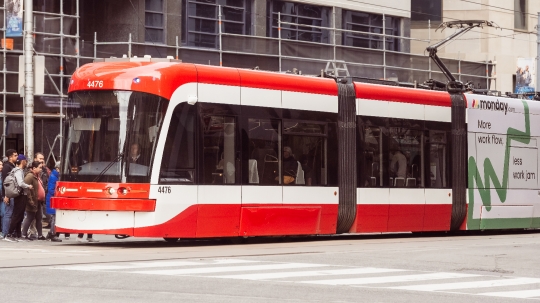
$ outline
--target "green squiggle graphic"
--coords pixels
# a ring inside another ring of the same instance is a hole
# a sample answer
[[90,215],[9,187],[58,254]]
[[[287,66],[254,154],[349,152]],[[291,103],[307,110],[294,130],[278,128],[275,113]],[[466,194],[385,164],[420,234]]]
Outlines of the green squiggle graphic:
[[[474,182],[476,182],[476,186],[479,192],[483,204],[489,212],[491,209],[491,188],[495,188],[496,192],[503,204],[506,200],[508,188],[509,169],[510,148],[512,140],[525,144],[529,144],[531,139],[530,132],[530,121],[529,108],[526,101],[522,101],[524,106],[525,126],[525,132],[512,128],[508,128],[507,133],[502,182],[498,177],[490,159],[486,158],[484,161],[484,183],[481,178],[475,158],[471,156],[468,162],[468,179],[469,199],[468,218],[467,222],[468,226],[480,223],[473,219],[474,201]],[[493,181],[493,187],[490,185]]]

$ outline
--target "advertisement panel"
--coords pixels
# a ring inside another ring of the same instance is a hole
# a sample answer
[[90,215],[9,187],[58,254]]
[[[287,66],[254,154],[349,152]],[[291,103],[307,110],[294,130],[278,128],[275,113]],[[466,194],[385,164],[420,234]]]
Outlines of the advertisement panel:
[[535,62],[533,58],[518,58],[517,63],[516,80],[515,93],[519,94],[530,93],[534,93],[535,91],[534,83],[533,78],[535,74],[534,70]]
[[467,94],[468,128],[468,208],[467,229],[533,228],[540,227],[540,215],[539,172],[538,168],[539,158],[538,148],[540,132],[538,126],[540,122],[540,106],[534,101],[478,95]]
[[23,0],[5,0],[6,16],[6,37],[23,37]]

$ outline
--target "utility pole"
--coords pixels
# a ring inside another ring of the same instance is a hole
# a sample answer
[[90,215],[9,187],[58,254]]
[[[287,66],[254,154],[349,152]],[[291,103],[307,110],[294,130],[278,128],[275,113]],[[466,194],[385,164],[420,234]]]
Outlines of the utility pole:
[[536,28],[537,30],[537,47],[536,66],[536,71],[535,69],[536,77],[536,92],[539,92],[540,90],[540,75],[539,71],[540,67],[540,12],[538,12],[538,23]]
[[28,156],[33,158],[34,150],[34,122],[33,118],[34,110],[34,86],[33,63],[33,51],[34,47],[33,38],[33,0],[24,0],[24,73],[25,77],[24,98],[24,117],[25,124],[24,153]]

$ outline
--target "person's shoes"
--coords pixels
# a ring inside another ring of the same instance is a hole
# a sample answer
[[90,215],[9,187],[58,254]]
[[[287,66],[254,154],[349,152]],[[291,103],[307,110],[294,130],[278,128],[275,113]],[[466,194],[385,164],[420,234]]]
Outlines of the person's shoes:
[[9,235],[3,238],[5,239],[2,240],[9,242],[18,242],[17,239]]
[[70,238],[69,236],[65,236],[65,240],[67,241],[71,239]]
[[42,241],[46,240],[48,239],[43,236],[40,236],[36,239]]
[[19,239],[22,239],[17,241],[24,242],[29,242],[34,240],[34,239],[28,236],[26,236]]
[[62,240],[55,236],[53,237],[51,237],[50,240],[52,242],[62,242]]
[[89,241],[87,240],[86,240],[83,238],[81,238],[77,237],[76,241],[78,242],[85,243]]
[[29,239],[33,241],[34,240],[38,240],[38,236],[34,234],[30,234],[32,235],[28,236]]
[[93,238],[87,238],[87,241],[91,243],[96,243],[100,241]]

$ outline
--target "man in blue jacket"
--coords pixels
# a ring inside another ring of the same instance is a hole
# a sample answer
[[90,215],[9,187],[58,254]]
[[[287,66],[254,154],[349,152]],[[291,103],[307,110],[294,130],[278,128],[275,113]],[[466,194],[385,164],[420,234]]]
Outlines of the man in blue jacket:
[[46,211],[49,216],[50,214],[50,229],[49,233],[46,237],[53,242],[62,242],[62,240],[58,238],[57,234],[55,230],[55,216],[56,212],[54,208],[51,207],[51,199],[55,194],[56,184],[59,178],[60,162],[56,162],[55,167],[52,171],[49,177],[47,188],[46,199]]

